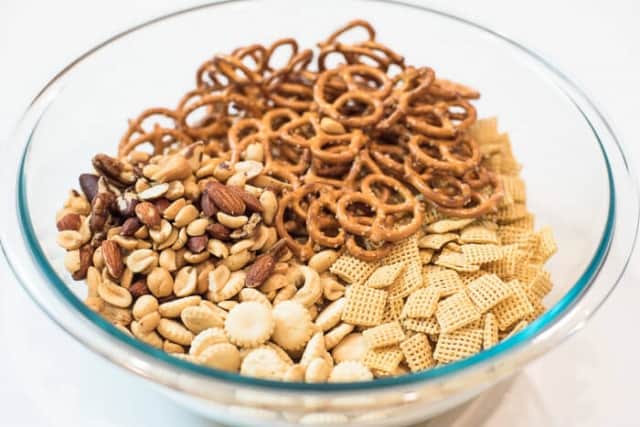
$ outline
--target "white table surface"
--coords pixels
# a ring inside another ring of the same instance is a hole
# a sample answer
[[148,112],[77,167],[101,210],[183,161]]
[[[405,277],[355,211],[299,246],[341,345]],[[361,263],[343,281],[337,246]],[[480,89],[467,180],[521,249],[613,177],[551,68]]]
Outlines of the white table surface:
[[[19,287],[2,259],[0,263],[0,426],[97,426],[212,426],[209,422],[187,412],[129,375],[92,354],[50,322]],[[604,307],[582,331],[561,347],[533,363],[506,388],[498,391],[502,398],[483,398],[473,404],[481,409],[467,412],[475,416],[451,414],[430,426],[505,426],[514,427],[553,426],[638,426],[637,401],[640,374],[637,361],[640,349],[635,315],[638,311],[640,267],[637,252],[625,278]],[[604,109],[623,141],[638,161],[637,136],[638,132],[637,111],[639,106],[640,46],[640,2],[632,0],[607,1],[574,1],[540,0],[533,2],[486,1],[425,2],[437,8],[453,11],[498,30],[541,52],[581,84]],[[194,3],[165,0],[113,0],[106,2],[71,0],[44,1],[0,0],[0,140],[3,144],[13,124],[42,85],[69,61],[101,40],[140,21]]]

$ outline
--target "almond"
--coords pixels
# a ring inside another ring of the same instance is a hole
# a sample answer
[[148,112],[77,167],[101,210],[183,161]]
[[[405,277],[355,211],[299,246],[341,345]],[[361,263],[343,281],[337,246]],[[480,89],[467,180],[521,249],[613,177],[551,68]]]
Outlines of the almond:
[[230,190],[234,192],[238,197],[240,197],[245,204],[247,209],[253,212],[262,212],[263,208],[257,197],[249,193],[242,188],[237,186],[227,186]]
[[104,258],[106,266],[110,275],[115,278],[119,278],[122,274],[124,270],[124,265],[121,252],[119,245],[115,242],[110,240],[106,240],[101,243],[102,254]]
[[228,187],[218,182],[211,181],[213,182],[208,183],[206,190],[208,195],[219,209],[223,212],[233,216],[242,215],[246,208],[245,204],[241,197]]
[[142,223],[150,228],[155,229],[159,228],[161,221],[160,213],[157,207],[153,204],[149,202],[142,202],[136,205],[135,210],[136,215]]
[[246,277],[245,286],[251,288],[257,287],[261,285],[270,277],[273,272],[276,262],[275,258],[270,254],[266,253],[258,257],[248,270]]
[[68,230],[72,230],[76,231],[80,229],[82,222],[80,215],[73,213],[68,213],[61,218],[56,224],[58,231]]
[[272,246],[268,252],[259,256],[249,269],[246,275],[245,286],[251,288],[257,287],[263,284],[272,274],[278,260],[282,257],[283,253],[286,248],[284,240],[281,240]]
[[219,223],[214,223],[207,226],[206,230],[210,236],[214,238],[222,241],[226,241],[230,239],[231,230]]
[[142,227],[141,221],[136,217],[129,217],[123,224],[120,233],[123,236],[129,237],[134,235],[136,231]]

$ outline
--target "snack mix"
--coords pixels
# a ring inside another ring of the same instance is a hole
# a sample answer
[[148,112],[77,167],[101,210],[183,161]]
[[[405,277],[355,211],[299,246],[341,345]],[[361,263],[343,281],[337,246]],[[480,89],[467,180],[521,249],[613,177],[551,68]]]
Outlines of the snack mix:
[[[86,304],[126,334],[184,360],[263,379],[317,383],[363,381],[421,371],[469,357],[517,333],[545,311],[543,300],[553,286],[543,263],[557,250],[550,228],[534,231],[534,216],[527,211],[525,185],[506,134],[498,132],[496,119],[477,120],[472,100],[480,96],[474,89],[437,77],[431,68],[406,65],[402,56],[377,41],[371,24],[360,20],[351,22],[320,43],[318,55],[287,37],[267,46],[253,44],[212,58],[197,69],[196,88],[185,95],[175,109],[153,107],[131,121],[114,157],[97,153],[92,160],[95,173],[79,175],[80,192],[74,190],[57,216],[58,244],[67,250],[63,263],[74,279],[87,281]],[[355,43],[342,42],[345,33],[355,29],[366,32],[368,39]],[[275,55],[286,51],[291,53],[284,66],[273,65]]]

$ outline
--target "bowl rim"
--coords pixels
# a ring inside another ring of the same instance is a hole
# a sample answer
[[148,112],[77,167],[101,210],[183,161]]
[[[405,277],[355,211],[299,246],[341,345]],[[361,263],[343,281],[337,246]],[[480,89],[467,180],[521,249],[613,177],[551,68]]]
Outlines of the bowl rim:
[[[25,168],[33,135],[40,119],[46,112],[44,108],[31,131],[20,159],[17,187],[17,205],[20,227],[33,260],[40,270],[67,304],[71,305],[93,324],[97,326],[113,338],[130,346],[157,361],[165,363],[173,367],[213,379],[244,386],[258,386],[286,391],[312,391],[317,392],[371,390],[427,382],[456,374],[488,361],[496,361],[501,356],[523,347],[523,345],[549,328],[583,297],[597,276],[607,258],[614,235],[616,222],[616,190],[611,165],[605,148],[596,130],[585,112],[570,94],[565,91],[565,95],[571,100],[592,130],[601,150],[606,168],[609,191],[607,217],[603,232],[593,257],[577,281],[557,303],[523,330],[493,347],[468,358],[426,371],[372,381],[335,384],[320,384],[290,383],[252,378],[218,370],[179,359],[128,336],[92,311],[72,293],[69,287],[60,279],[44,254],[37,237],[29,214],[25,177]],[[452,20],[493,36],[526,54],[578,93],[595,112],[611,134],[625,162],[625,153],[607,121],[591,100],[567,77],[541,56],[522,45],[495,31],[469,20],[447,12],[398,0],[367,0],[421,11]],[[27,112],[63,77],[78,64],[111,43],[132,33],[174,17],[230,3],[246,3],[251,0],[225,0],[220,2],[208,3],[172,12],[152,19],[121,32],[90,49],[68,65],[48,82],[32,101]],[[88,345],[65,327],[35,298],[18,274],[7,255],[9,264],[23,286],[46,314],[84,345]],[[627,266],[631,252],[635,244],[636,233],[634,232],[633,243],[622,270],[611,288],[615,287]]]

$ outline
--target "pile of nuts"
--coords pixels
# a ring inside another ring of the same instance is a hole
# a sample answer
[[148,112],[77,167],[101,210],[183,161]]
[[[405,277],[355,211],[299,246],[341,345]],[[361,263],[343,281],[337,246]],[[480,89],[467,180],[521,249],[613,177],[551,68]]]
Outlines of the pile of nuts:
[[[334,358],[348,365],[334,370],[334,359],[328,352],[355,328],[339,322],[345,287],[328,269],[338,256],[338,251],[326,250],[316,253],[306,265],[300,265],[277,235],[273,223],[278,201],[271,190],[246,183],[260,174],[263,166],[259,155],[233,164],[207,155],[199,142],[175,152],[152,156],[136,150],[121,160],[100,153],[92,159],[96,174],[82,174],[79,179],[82,192],[72,191],[63,208],[57,213],[58,244],[67,250],[63,264],[75,280],[87,280],[86,304],[123,331],[152,346],[181,357],[217,368],[264,378],[307,381],[342,381],[374,378],[369,369],[347,356]],[[341,352],[349,354],[351,343],[347,342]]]

